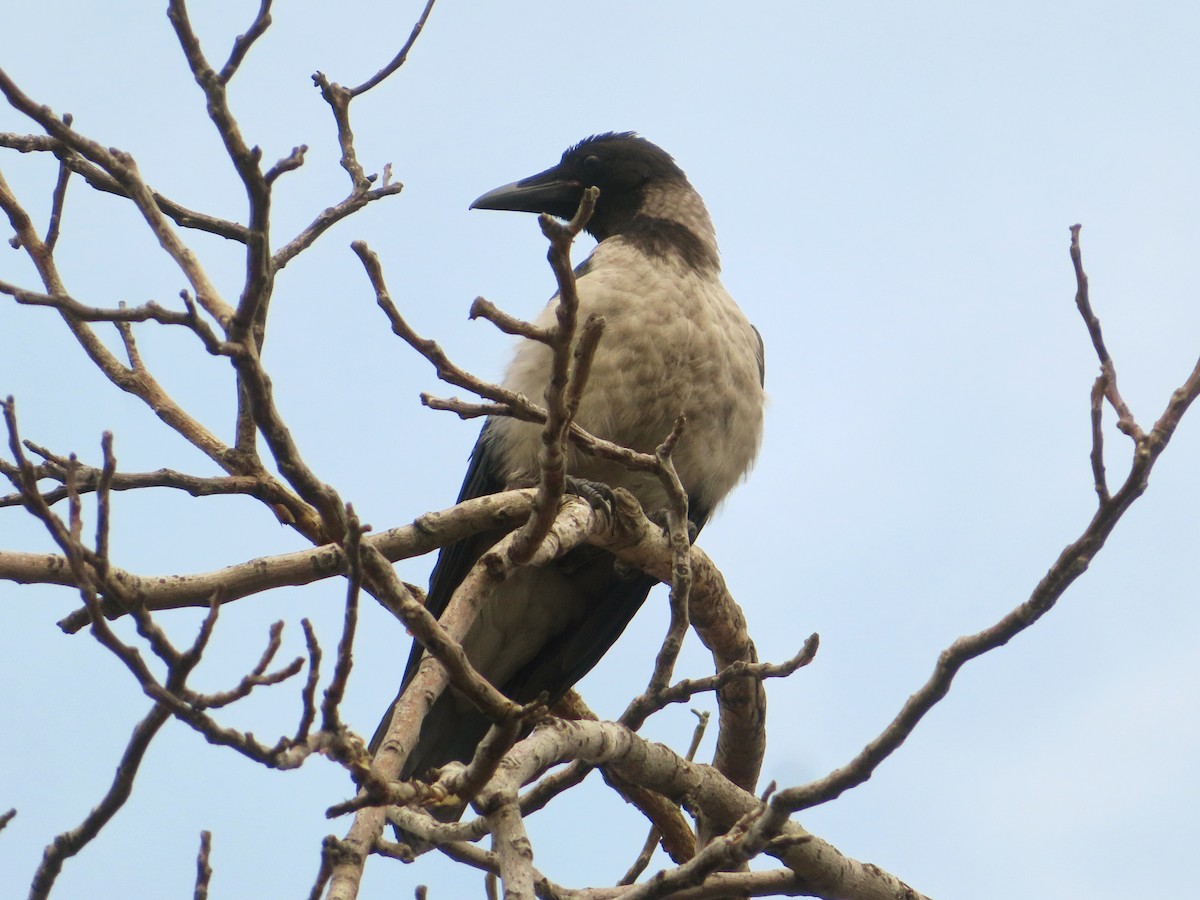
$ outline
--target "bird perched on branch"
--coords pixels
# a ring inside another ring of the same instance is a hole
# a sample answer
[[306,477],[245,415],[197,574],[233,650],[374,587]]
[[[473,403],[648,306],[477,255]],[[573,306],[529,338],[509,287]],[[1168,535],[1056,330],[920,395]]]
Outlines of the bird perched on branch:
[[[607,321],[575,420],[598,437],[644,452],[653,452],[682,413],[687,428],[672,457],[689,501],[689,517],[697,531],[750,468],[759,447],[762,429],[764,356],[761,338],[722,285],[715,232],[702,199],[667,152],[631,132],[595,135],[568,149],[553,168],[481,195],[471,208],[546,213],[569,220],[575,213],[586,187],[599,187],[599,199],[586,229],[599,241],[592,254],[576,271],[580,321],[594,313]],[[522,568],[499,588],[462,644],[474,667],[514,701],[529,702],[545,692],[552,703],[588,672],[621,634],[656,580],[617,566],[611,554],[585,546],[546,568]],[[487,421],[472,454],[459,501],[537,482],[541,426],[497,416]],[[406,778],[453,760],[468,761],[489,726],[485,717],[451,689],[435,702],[402,774]],[[614,463],[571,452],[567,472],[580,479],[629,489],[650,514],[666,506],[666,494],[655,474],[631,472]],[[426,608],[439,617],[472,565],[500,535],[492,532],[443,548],[431,579]],[[551,351],[546,345],[526,339],[518,346],[503,383],[509,390],[540,398],[550,375]],[[423,649],[414,644],[403,682],[407,685],[417,668]],[[389,711],[371,743],[376,751],[392,715]],[[555,298],[537,321],[544,326],[553,322]]]

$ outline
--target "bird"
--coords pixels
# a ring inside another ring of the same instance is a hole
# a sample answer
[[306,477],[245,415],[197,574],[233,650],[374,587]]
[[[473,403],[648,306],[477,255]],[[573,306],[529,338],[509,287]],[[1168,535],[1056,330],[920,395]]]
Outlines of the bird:
[[[693,538],[729,492],[747,475],[757,455],[763,431],[765,369],[763,339],[722,285],[716,235],[703,200],[669,153],[634,132],[607,132],[589,137],[568,148],[552,168],[482,194],[470,209],[530,212],[571,219],[587,187],[600,189],[594,212],[585,229],[598,241],[589,257],[575,269],[580,322],[593,313],[605,317],[605,327],[575,421],[594,435],[638,451],[653,452],[682,413],[687,425],[672,458],[688,498]],[[609,553],[582,546],[548,566],[522,568],[500,586],[462,642],[471,665],[509,698],[523,704],[543,696],[552,704],[594,667],[626,627],[658,580],[618,564]],[[537,482],[541,426],[498,415],[487,420],[472,452],[458,502]],[[490,725],[486,718],[451,688],[434,703],[400,777],[416,777],[453,761],[468,761]],[[572,479],[629,490],[649,514],[666,509],[668,496],[655,475],[631,471],[570,449],[566,468]],[[472,566],[504,533],[496,530],[443,547],[431,577],[425,608],[438,617]],[[505,388],[532,397],[540,397],[550,374],[551,351],[544,344],[524,339],[517,347],[502,383]],[[413,678],[424,651],[414,642],[400,690]],[[379,748],[391,719],[390,707],[370,744],[373,753]],[[554,322],[555,296],[535,322],[546,327]]]

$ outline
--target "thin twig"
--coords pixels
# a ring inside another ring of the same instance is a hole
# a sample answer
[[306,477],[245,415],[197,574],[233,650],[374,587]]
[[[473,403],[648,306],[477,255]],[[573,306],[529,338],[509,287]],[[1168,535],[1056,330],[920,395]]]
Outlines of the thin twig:
[[1079,238],[1081,225],[1077,224],[1070,227],[1071,240],[1070,252],[1077,283],[1075,302],[1087,328],[1101,366],[1105,395],[1118,415],[1117,428],[1135,440],[1139,440],[1144,435],[1118,389],[1115,366],[1104,341],[1100,323],[1091,306],[1088,278],[1083,267]]
[[29,900],[41,900],[48,897],[65,862],[78,853],[98,835],[100,831],[124,804],[130,795],[134,781],[149,745],[159,730],[170,718],[170,713],[165,707],[156,704],[134,728],[116,769],[116,774],[107,792],[76,828],[58,835],[43,851],[43,858],[34,875],[29,892]]
[[[109,574],[148,611],[207,606],[215,595],[222,604],[279,587],[302,585],[348,573],[348,563],[342,546],[332,543],[315,548],[269,557],[260,557],[206,573],[168,577],[145,576],[114,568]],[[487,529],[517,525],[528,515],[532,488],[476,498],[446,510],[422,515],[412,524],[365,536],[363,542],[380,552],[390,563],[418,556]],[[25,583],[47,583],[77,586],[65,557],[42,554],[0,552],[0,578]],[[63,630],[72,634],[88,624],[87,611],[77,610],[58,622]],[[126,609],[104,600],[100,610],[108,619],[127,615]]]
[[399,182],[388,182],[377,187],[371,187],[369,182],[360,187],[355,187],[346,198],[331,206],[324,207],[304,229],[291,240],[277,250],[272,257],[272,265],[277,271],[283,269],[288,263],[311,245],[334,225],[363,208],[371,202],[398,194],[403,190],[403,184]]
[[[467,802],[475,798],[494,775],[505,755],[517,741],[525,724],[523,720],[511,719],[492,726],[478,745],[470,762],[456,773],[452,780],[447,779],[447,792]],[[535,711],[529,718],[537,717],[540,713]]]
[[197,316],[194,307],[183,312],[167,309],[152,301],[138,306],[130,307],[123,304],[116,308],[105,308],[88,306],[79,302],[70,296],[45,294],[24,289],[0,280],[0,293],[10,294],[19,304],[54,308],[81,321],[92,322],[135,322],[154,321],[161,324],[183,326],[195,332],[200,338],[210,353],[228,355],[235,352],[233,347],[217,337],[209,325]]
[[[637,857],[627,871],[617,883],[621,885],[629,885],[634,883],[641,874],[647,868],[662,837],[662,833],[658,825],[652,825],[642,848]],[[698,719],[685,758],[689,762],[693,761],[698,750],[710,718],[710,712],[693,710]]]
[[308,896],[308,900],[319,900],[333,872],[334,860],[345,852],[340,841],[334,835],[327,835],[323,840],[318,873]]
[[[220,322],[228,323],[233,312],[221,299],[191,252],[166,224],[128,154],[106,148],[73,131],[45,107],[36,105],[0,70],[0,89],[14,106],[40,123],[58,140],[95,160],[122,184],[164,248],[188,278],[202,307]],[[275,482],[255,458],[235,453],[170,397],[144,367],[137,370],[124,366],[84,322],[59,308],[65,322],[90,359],[112,383],[142,400],[166,423],[230,474],[250,474]],[[49,297],[68,297],[53,257],[33,227],[32,222],[0,174],[0,207],[7,215],[22,246],[36,266]],[[320,527],[313,511],[279,484],[280,500],[273,505],[276,515],[311,539],[320,539]],[[127,329],[121,333],[128,352],[137,350]],[[196,314],[185,296],[191,316]]]
[[377,85],[401,67],[407,59],[408,55],[424,27],[434,4],[435,0],[428,0],[420,16],[414,26],[409,37],[401,49],[391,61],[382,69],[362,84],[349,90],[350,97],[358,96]]
[[[970,660],[1004,645],[1051,610],[1066,590],[1085,571],[1128,509],[1146,489],[1153,466],[1169,442],[1183,414],[1200,394],[1200,360],[1180,388],[1176,390],[1150,434],[1144,434],[1134,423],[1127,431],[1137,442],[1131,468],[1121,488],[1100,506],[1082,534],[1064,549],[1027,599],[991,627],[959,639],[943,651],[929,680],[910,697],[894,720],[850,762],[818,780],[780,792],[771,802],[762,824],[763,833],[769,833],[790,813],[825,803],[869,779],[877,767],[910,735],[927,712],[948,693],[956,673]],[[1091,312],[1078,242],[1079,226],[1073,226],[1071,255],[1078,279],[1077,302],[1099,358],[1114,379],[1112,362],[1103,344],[1098,320]],[[1114,381],[1108,382],[1106,393],[1120,416],[1130,415],[1117,394]]]
[[1094,482],[1094,487],[1101,505],[1108,502],[1111,498],[1107,482],[1104,458],[1103,417],[1103,403],[1106,391],[1107,375],[1103,371],[1097,378],[1091,390],[1091,422],[1092,444],[1090,459]]
[[229,690],[202,694],[193,694],[189,692],[185,695],[195,706],[205,709],[212,709],[225,707],[249,695],[255,687],[275,685],[293,677],[303,669],[304,657],[296,657],[289,663],[274,672],[268,673],[267,669],[274,659],[282,645],[283,622],[277,621],[269,627],[267,644],[251,672],[244,676],[235,687]]
[[670,619],[668,630],[659,649],[646,693],[653,694],[665,689],[671,677],[690,623],[689,600],[691,585],[690,548],[688,529],[688,497],[672,461],[672,452],[686,428],[686,419],[681,414],[676,420],[670,434],[656,449],[655,456],[659,464],[659,477],[668,499],[667,515],[668,531],[672,552],[672,573],[669,599]]
[[203,830],[200,836],[200,847],[197,858],[197,872],[194,893],[194,900],[207,900],[209,893],[208,889],[213,870],[210,863],[211,843],[211,831]]
[[343,622],[343,630],[339,641],[333,677],[325,693],[322,704],[322,727],[331,732],[341,729],[339,707],[344,696],[352,666],[352,653],[357,623],[360,592],[363,579],[361,545],[364,530],[352,506],[347,503],[346,510],[347,533],[344,546],[348,564],[347,592]]
[[789,659],[780,664],[748,662],[744,660],[735,662],[713,675],[696,679],[684,679],[648,697],[649,712],[654,712],[670,704],[685,702],[699,693],[718,691],[730,682],[743,678],[752,678],[756,680],[787,677],[812,662],[819,645],[819,636],[814,633],[808,638],[800,651]]
[[[59,171],[52,197],[51,212],[44,244],[49,252],[53,252],[60,234],[66,192],[71,172],[70,168],[60,161]],[[63,118],[65,124],[69,126],[73,120],[68,113]]]
[[[119,182],[95,164],[72,150],[68,144],[50,135],[26,135],[0,132],[0,147],[26,152],[52,152],[64,166],[80,176],[95,190],[127,198],[129,194]],[[189,209],[153,190],[151,196],[160,211],[181,227],[198,230],[242,243],[246,241],[246,228],[238,223],[212,216]],[[64,116],[64,123],[70,125]]]
[[349,115],[349,106],[353,96],[349,90],[336,82],[331,82],[322,72],[318,71],[311,76],[313,81],[320,91],[323,99],[328,103],[333,114],[341,152],[340,163],[351,178],[352,194],[365,193],[375,179],[375,175],[367,176],[358,160]]
[[217,77],[224,84],[228,84],[256,40],[262,36],[271,24],[270,8],[272,0],[261,0],[259,9],[250,27],[235,39],[230,55]]
[[762,816],[762,808],[750,810],[725,833],[712,840],[690,860],[669,871],[661,871],[649,881],[633,886],[623,897],[627,900],[657,900],[671,895],[683,888],[701,885],[709,874],[722,870],[734,869],[746,863],[751,856],[750,848],[745,846],[742,839],[751,824]]
[[302,629],[304,633],[308,655],[308,675],[301,693],[302,710],[295,740],[299,742],[306,739],[316,718],[316,705],[315,698],[320,676],[320,668],[323,655],[314,630],[309,620],[306,618],[301,620]]
[[[453,362],[436,342],[418,335],[399,312],[388,291],[378,256],[362,241],[355,241],[350,245],[362,262],[376,295],[376,301],[387,317],[393,332],[432,364],[441,380],[474,393],[499,405],[477,406],[435,399],[423,394],[422,401],[431,408],[448,409],[471,416],[479,414],[507,414],[522,421],[545,424],[547,412],[524,396],[478,378]],[[638,452],[595,436],[572,421],[568,433],[574,447],[588,455],[616,462],[630,470],[658,474],[662,466],[654,454]]]
[[[51,135],[97,165],[117,182],[137,208],[161,245],[190,282],[198,301],[219,323],[230,319],[233,311],[222,299],[191,251],[167,224],[149,188],[142,179],[132,156],[122,150],[107,147],[78,133],[56,116],[49,107],[38,104],[22,92],[6,73],[0,70],[0,90],[14,108],[35,121]],[[44,266],[48,258],[41,240],[37,239],[43,258],[37,261]],[[28,249],[31,245],[27,235],[21,235],[21,243]],[[51,285],[50,293],[65,293],[56,285]],[[177,5],[179,0],[172,0],[172,5]]]
[[552,330],[536,325],[504,312],[489,301],[482,297],[476,297],[469,310],[468,316],[471,320],[482,318],[490,322],[505,333],[548,344],[552,339]]
[[583,193],[576,215],[566,225],[547,215],[539,216],[539,224],[550,245],[547,256],[558,285],[555,313],[556,323],[549,331],[548,343],[551,353],[550,375],[544,393],[547,415],[540,435],[541,444],[538,456],[538,485],[531,516],[518,533],[509,550],[512,561],[519,565],[526,563],[548,533],[558,513],[558,506],[566,485],[566,450],[567,436],[581,397],[603,326],[603,319],[589,318],[589,328],[575,348],[579,300],[570,252],[574,240],[592,217],[599,194],[598,188],[588,188]]
[[[289,155],[279,160],[268,169],[264,176],[264,180],[267,185],[271,185],[284,173],[298,169],[302,166],[308,149],[307,145],[302,145],[295,146]],[[272,258],[272,266],[274,263],[274,258]]]
[[[278,494],[253,476],[196,476],[167,469],[160,469],[153,472],[139,473],[119,473],[114,476],[109,489],[116,491],[127,491],[158,487],[181,490],[195,497],[209,496],[248,495],[269,502],[275,502]],[[82,495],[98,489],[100,470],[89,466],[80,465],[75,477],[77,491]],[[61,486],[43,492],[42,496],[48,505],[54,505],[67,497],[66,488]],[[39,478],[61,479],[65,477],[60,467],[43,465],[36,466]],[[22,505],[20,493],[0,495],[0,508]],[[5,472],[10,464],[0,460],[0,472]]]

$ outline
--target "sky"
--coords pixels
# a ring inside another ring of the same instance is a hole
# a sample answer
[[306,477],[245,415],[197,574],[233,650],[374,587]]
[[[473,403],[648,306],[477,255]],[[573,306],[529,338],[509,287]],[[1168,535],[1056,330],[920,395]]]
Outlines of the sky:
[[[567,146],[594,132],[635,129],[671,152],[707,201],[721,243],[724,282],[765,338],[770,403],[759,464],[700,537],[745,611],[762,660],[784,660],[815,630],[822,646],[812,666],[769,686],[769,743],[762,780],[798,785],[845,763],[889,722],[955,637],[986,627],[1021,602],[1093,513],[1088,397],[1098,364],[1075,306],[1068,226],[1081,222],[1084,260],[1123,394],[1143,427],[1151,426],[1200,354],[1200,307],[1193,275],[1200,200],[1200,10],[1181,3],[762,2],[438,3],[405,68],[352,106],[359,157],[369,172],[390,168],[405,190],[338,225],[278,277],[265,362],[304,459],[378,531],[452,504],[478,425],[422,408],[418,393],[456,394],[389,331],[349,242],[363,238],[379,253],[394,298],[414,327],[482,376],[498,377],[513,341],[466,314],[475,295],[531,317],[554,290],[534,218],[467,210],[481,192],[551,166]],[[1035,628],[963,669],[951,692],[869,782],[797,820],[849,856],[881,866],[932,897],[1077,899],[1188,896],[1195,809],[1200,800],[1198,696],[1200,425],[1186,417],[1141,497],[1086,573]],[[127,807],[61,875],[55,897],[188,896],[200,830],[213,830],[212,897],[304,897],[316,872],[321,837],[347,829],[322,814],[351,791],[342,771],[316,758],[296,772],[269,772],[171,722],[152,745]],[[160,4],[61,3],[11,4],[0,14],[0,65],[31,95],[104,144],[130,151],[154,188],[186,205],[238,219],[246,205]],[[105,790],[130,729],[148,707],[128,673],[87,635],[63,636],[54,623],[77,605],[71,591],[0,583],[1,807],[19,814],[0,835],[0,892],[22,897],[47,841],[79,822]],[[347,191],[329,113],[309,79],[317,69],[345,85],[364,81],[404,43],[421,3],[284,3],[229,90],[244,135],[272,161],[307,143],[306,164],[276,183],[274,241],[279,246]],[[112,430],[122,471],[171,467],[214,475],[212,466],[94,372],[53,313],[0,301],[0,394],[14,394],[24,437],[95,463],[101,431]],[[199,572],[304,545],[254,502],[147,491],[114,497],[113,563],[140,574]],[[89,305],[175,303],[183,283],[129,207],[72,182],[57,256],[70,292]],[[568,886],[614,883],[640,850],[644,824],[597,780],[529,821],[539,868]],[[197,686],[227,688],[258,659],[270,622],[285,620],[285,656],[301,653],[300,617],[309,617],[329,650],[339,635],[344,590],[333,582],[243,600],[224,610]],[[183,404],[225,436],[232,426],[231,372],[181,333],[142,326],[145,361]],[[344,717],[368,736],[399,681],[409,641],[388,613],[365,607]],[[595,710],[611,717],[644,685],[667,620],[662,589],[579,689]],[[407,896],[423,882],[433,898],[482,894],[480,879],[429,859],[408,868],[377,859],[368,866],[363,898]],[[285,685],[227,711],[221,721],[267,738],[295,728],[296,690]],[[43,228],[56,171],[51,160],[2,152],[0,170]],[[259,5],[224,0],[192,10],[205,50],[220,61]],[[186,234],[226,299],[236,299],[241,258],[220,238]],[[0,509],[0,549],[51,551],[45,531],[20,509]],[[677,707],[648,722],[647,736],[686,749],[694,717]],[[1131,452],[1106,415],[1109,479],[1119,484]],[[0,279],[37,287],[26,258],[3,247]],[[199,616],[186,611],[158,617],[177,641],[191,640]],[[712,663],[692,637],[678,674],[706,675]],[[423,583],[433,560],[403,562],[400,577]],[[36,130],[5,106],[0,131]]]

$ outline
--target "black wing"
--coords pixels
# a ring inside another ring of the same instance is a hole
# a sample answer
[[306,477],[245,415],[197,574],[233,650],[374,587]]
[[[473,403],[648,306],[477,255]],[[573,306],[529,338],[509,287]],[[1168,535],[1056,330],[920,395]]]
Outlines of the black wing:
[[[624,569],[608,552],[584,546],[566,555],[557,565],[570,568],[573,586],[589,595],[586,614],[544,646],[543,650],[504,685],[504,694],[519,702],[530,702],[544,691],[552,704],[592,669],[621,635],[659,580],[640,571]],[[704,509],[689,509],[689,517],[698,535],[711,513]]]
[[757,339],[757,360],[760,379],[760,386],[765,386],[765,345],[761,334],[755,326],[750,325]]
[[[440,619],[452,596],[476,562],[505,532],[500,530],[480,533],[442,548],[431,576],[425,607],[431,614]],[[458,503],[471,499],[500,492],[506,487],[498,466],[497,454],[492,445],[490,419],[483,428],[470,456],[468,470],[458,496]],[[413,677],[424,650],[418,642],[414,642],[403,680],[404,686]]]
[[[620,566],[611,554],[593,547],[580,547],[553,564],[558,576],[546,578],[547,585],[567,584],[553,589],[566,590],[584,599],[585,614],[548,640],[526,664],[498,688],[509,698],[524,704],[545,693],[552,704],[593,668],[623,632],[658,579]],[[422,725],[421,733],[401,776],[407,778],[454,759],[468,761],[491,723],[452,689],[437,700]],[[481,555],[503,535],[502,529],[479,534],[442,549],[431,579],[426,608],[439,618],[457,587]],[[503,490],[496,454],[486,425],[475,447],[459,501]],[[413,644],[401,689],[401,694],[415,673],[423,652],[418,642]],[[698,533],[708,518],[709,509],[692,509],[689,515]],[[372,753],[378,748],[390,719],[390,710],[371,741]]]
[[[471,568],[487,549],[499,539],[503,532],[495,531],[481,533],[442,548],[432,574],[425,608],[436,617],[440,618],[453,594]],[[505,487],[491,442],[489,421],[482,429],[470,457],[468,469],[458,497],[458,502],[499,492]],[[423,650],[419,642],[414,641],[412,646],[397,700],[416,672]],[[394,700],[375,733],[370,744],[371,753],[376,752],[390,722]]]

